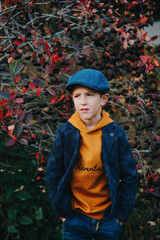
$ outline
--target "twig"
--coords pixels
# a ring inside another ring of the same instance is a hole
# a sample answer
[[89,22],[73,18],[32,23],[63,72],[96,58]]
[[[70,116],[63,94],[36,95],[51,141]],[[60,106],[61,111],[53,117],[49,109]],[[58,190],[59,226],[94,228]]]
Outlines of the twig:
[[52,137],[53,142],[55,138],[52,132],[52,131],[48,125],[47,123],[46,125],[49,130]]
[[140,155],[138,150],[136,148],[135,151],[137,153],[140,163],[142,170],[145,182],[146,186],[148,182],[147,179],[145,175],[145,170],[143,164],[142,159]]

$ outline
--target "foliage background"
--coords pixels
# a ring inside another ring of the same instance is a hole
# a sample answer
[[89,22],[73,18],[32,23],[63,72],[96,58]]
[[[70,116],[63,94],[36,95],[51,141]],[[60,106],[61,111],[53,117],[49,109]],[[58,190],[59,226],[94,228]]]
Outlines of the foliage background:
[[160,145],[159,128],[160,124],[159,115],[159,106],[160,48],[151,44],[159,35],[150,38],[142,29],[146,26],[151,25],[155,19],[159,17],[156,10],[160,8],[158,1],[123,1],[119,0],[101,1],[44,1],[40,0],[34,1],[5,0],[0,2],[1,13],[0,17],[0,79],[1,83],[0,96],[0,220],[0,239],[60,239],[61,231],[61,222],[55,218],[50,207],[44,184],[44,173],[49,153],[54,142],[57,127],[68,119],[73,112],[73,105],[69,96],[64,89],[68,77],[78,70],[85,68],[95,68],[103,72],[111,85],[110,100],[105,109],[110,112],[112,118],[126,130],[139,171],[139,189],[134,210],[121,235],[121,239],[160,239],[159,226],[160,228],[159,210],[160,182],[158,169],[159,165],[159,149]]

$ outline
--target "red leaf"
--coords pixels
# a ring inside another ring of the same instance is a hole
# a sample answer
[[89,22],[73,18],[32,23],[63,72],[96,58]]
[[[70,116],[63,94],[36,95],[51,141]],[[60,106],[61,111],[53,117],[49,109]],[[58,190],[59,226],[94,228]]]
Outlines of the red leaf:
[[8,59],[8,63],[11,63],[13,59],[13,57],[9,57]]
[[138,104],[141,104],[141,100],[138,100]]
[[69,67],[67,66],[63,69],[63,73],[67,72],[69,69]]
[[9,51],[12,52],[14,51],[14,48],[10,48]]
[[41,159],[41,163],[42,163],[46,162],[44,160],[44,156],[42,156]]
[[150,63],[147,69],[149,71],[153,69],[155,67],[151,64]]
[[5,123],[2,127],[3,131],[8,132],[8,127]]
[[36,138],[36,137],[33,133],[32,136],[35,140]]
[[40,64],[43,65],[45,63],[45,59],[41,59],[43,60],[40,60]]
[[151,36],[151,41],[154,41],[159,38],[158,37],[157,35],[152,37]]
[[124,41],[124,49],[127,49],[128,47],[128,43],[126,39]]
[[146,37],[148,33],[146,32],[141,36]]
[[131,106],[129,106],[128,109],[131,113],[133,111],[133,107]]
[[37,52],[33,52],[32,55],[33,58],[36,58],[37,54]]
[[7,110],[8,110],[5,117],[11,117],[13,114],[13,108],[9,105],[8,104]]
[[69,101],[70,101],[70,97],[68,96],[66,96],[66,100]]
[[157,142],[158,140],[159,142],[160,138],[157,134],[156,136]]
[[21,42],[19,41],[14,41],[13,44],[17,45],[21,45]]
[[144,23],[149,19],[146,17],[140,17],[139,21],[140,23]]
[[22,53],[24,51],[22,49],[18,49],[17,52]]
[[25,41],[25,38],[23,36],[19,36],[19,38],[23,41]]
[[11,92],[10,96],[10,100],[15,100],[16,96],[16,93],[15,92]]
[[23,121],[25,117],[25,114],[22,110],[19,117],[19,121]]
[[2,100],[0,103],[1,107],[2,106],[6,103],[6,100]]
[[32,119],[33,121],[33,117],[32,114],[29,113],[27,116],[27,121],[29,124]]
[[31,89],[33,89],[37,90],[38,89],[34,86],[36,85],[33,85],[30,81],[29,85],[31,86]]
[[23,94],[28,90],[24,87],[22,91]]
[[154,60],[154,64],[157,68],[158,67],[160,66],[159,62],[155,59]]
[[0,108],[0,117],[4,118],[3,117],[3,112]]
[[147,62],[148,58],[148,56],[146,55],[144,56],[140,56],[140,58],[143,62]]
[[36,92],[37,97],[39,97],[41,93],[41,89],[39,88]]
[[137,1],[133,1],[131,5],[134,5],[139,4]]
[[126,38],[126,34],[123,29],[124,28],[120,28],[120,32],[121,32],[124,38]]
[[48,27],[45,27],[45,28],[47,35],[51,35],[51,33]]
[[22,98],[16,98],[14,101],[14,102],[19,103],[23,103],[24,101],[24,99]]
[[33,3],[36,1],[34,0],[33,0],[30,2],[29,3],[30,6],[34,4]]
[[155,182],[159,177],[160,176],[156,173],[153,173],[155,174],[148,175],[147,179],[148,181],[151,177]]
[[61,59],[58,54],[59,53],[54,53],[51,55],[51,59],[52,63],[56,63]]
[[54,96],[55,95],[55,91],[51,88],[46,88],[46,91],[50,93],[50,94]]
[[119,97],[115,95],[114,96],[119,102]]
[[144,66],[144,63],[140,62],[136,65],[139,67],[139,68]]
[[55,103],[56,97],[55,95],[52,99],[51,97],[50,103],[52,104]]
[[62,94],[60,98],[59,98],[57,102],[59,102],[63,100],[65,96],[64,93],[63,96]]
[[14,78],[15,82],[16,84],[20,78],[20,74],[19,76]]
[[85,0],[80,0],[79,2],[85,6],[86,6],[86,4]]
[[133,39],[129,40],[129,43],[132,47],[134,45],[135,41],[136,40],[131,40]]
[[8,139],[5,143],[5,146],[13,146],[15,143],[16,142],[12,139]]
[[25,139],[18,139],[18,142],[23,145],[28,145],[28,141]]
[[46,42],[44,42],[45,46],[45,50],[44,48],[45,51],[49,49],[50,45]]
[[139,169],[139,164],[136,165],[137,169],[138,171]]
[[39,151],[36,155],[36,159],[38,159],[40,155]]

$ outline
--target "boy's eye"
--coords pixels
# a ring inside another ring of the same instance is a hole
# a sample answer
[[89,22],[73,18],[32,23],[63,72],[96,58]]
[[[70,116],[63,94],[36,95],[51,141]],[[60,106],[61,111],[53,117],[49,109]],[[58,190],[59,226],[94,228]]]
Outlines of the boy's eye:
[[94,94],[93,93],[89,93],[86,95],[90,96],[94,96]]
[[74,95],[75,98],[79,97],[78,93],[77,95]]

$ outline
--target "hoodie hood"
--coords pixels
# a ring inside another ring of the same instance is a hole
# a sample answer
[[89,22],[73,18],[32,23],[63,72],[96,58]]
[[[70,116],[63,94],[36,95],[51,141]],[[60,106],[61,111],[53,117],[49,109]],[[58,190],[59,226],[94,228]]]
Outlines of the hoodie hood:
[[109,113],[104,111],[103,109],[102,112],[102,117],[100,121],[91,129],[89,131],[85,124],[82,120],[77,112],[76,111],[68,121],[75,127],[81,131],[79,132],[83,132],[90,133],[103,128],[105,126],[113,122],[113,121],[110,117]]

